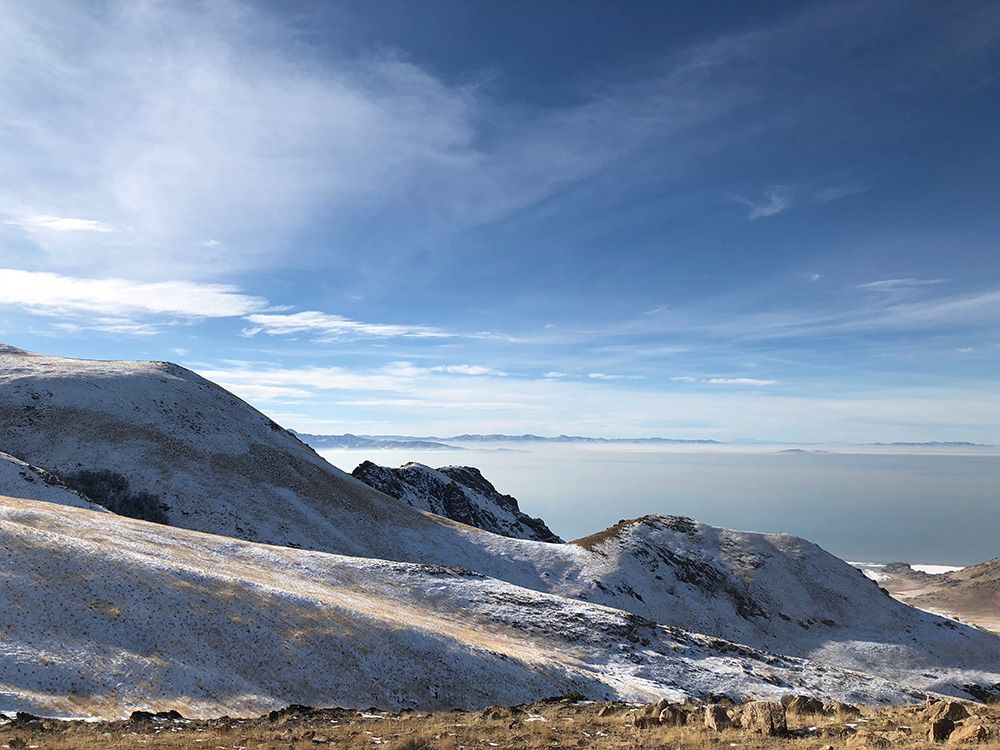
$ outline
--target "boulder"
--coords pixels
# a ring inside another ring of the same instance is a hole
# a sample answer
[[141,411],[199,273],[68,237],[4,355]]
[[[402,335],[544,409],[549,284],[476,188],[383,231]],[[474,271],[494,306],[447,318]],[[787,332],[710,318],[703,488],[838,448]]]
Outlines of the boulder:
[[844,746],[849,749],[858,748],[870,748],[876,750],[887,750],[893,746],[893,742],[885,735],[869,731],[859,731],[848,738]]
[[748,731],[766,736],[781,736],[787,733],[786,715],[784,706],[779,701],[751,701],[743,705],[741,715],[741,726]]
[[730,726],[731,722],[729,714],[726,707],[720,704],[710,704],[705,707],[704,722],[705,727],[711,731],[720,732]]
[[658,717],[659,724],[673,726],[682,726],[685,722],[686,716],[680,708],[668,705],[659,712]]
[[990,731],[985,725],[974,719],[970,719],[955,727],[954,731],[950,735],[948,739],[948,744],[973,744],[986,741],[990,736]]
[[943,742],[949,738],[955,728],[955,724],[950,718],[941,718],[932,722],[928,734],[929,741],[934,742]]
[[934,703],[925,708],[923,715],[924,719],[930,723],[943,719],[948,719],[953,722],[957,722],[965,719],[970,716],[969,712],[965,705],[956,701],[945,700]]
[[860,716],[861,712],[856,706],[838,701],[830,701],[823,705],[823,712],[829,714],[834,714],[841,718],[853,717]]
[[659,726],[659,722],[658,717],[641,713],[636,715],[632,721],[633,726],[638,729],[646,729]]
[[812,697],[802,695],[798,695],[791,698],[786,705],[786,712],[804,716],[819,714],[823,713],[824,707],[823,703],[819,700]]

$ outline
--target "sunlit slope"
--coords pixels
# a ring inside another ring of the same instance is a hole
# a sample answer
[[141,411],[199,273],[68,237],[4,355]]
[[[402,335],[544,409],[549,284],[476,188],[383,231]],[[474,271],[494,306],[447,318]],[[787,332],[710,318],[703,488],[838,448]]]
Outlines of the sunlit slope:
[[659,625],[616,610],[523,589],[464,570],[353,558],[254,544],[51,503],[0,497],[0,710],[95,716],[120,716],[136,708],[175,709],[192,716],[258,712],[295,702],[317,705],[440,708],[512,704],[574,691],[591,698],[648,699],[655,696],[772,696],[793,692],[864,702],[913,700],[911,692],[885,681],[760,652]]
[[121,473],[136,490],[157,495],[167,507],[170,525],[246,540],[370,558],[460,567],[531,589],[611,606],[664,623],[785,654],[822,659],[833,665],[863,670],[917,687],[967,695],[966,686],[1000,684],[1000,638],[909,608],[890,598],[854,568],[807,541],[790,536],[727,531],[675,517],[649,517],[626,522],[577,544],[552,544],[502,537],[412,508],[369,487],[331,465],[267,417],[218,386],[181,367],[167,363],[88,361],[42,356],[7,348],[0,350],[0,448],[60,475],[85,469]]

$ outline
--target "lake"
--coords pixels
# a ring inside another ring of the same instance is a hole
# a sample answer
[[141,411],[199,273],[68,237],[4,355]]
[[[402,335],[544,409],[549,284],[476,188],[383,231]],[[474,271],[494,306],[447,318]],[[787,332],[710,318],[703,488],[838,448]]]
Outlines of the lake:
[[327,450],[321,454],[347,472],[366,459],[393,467],[412,460],[436,467],[451,464],[474,465],[501,491],[516,496],[523,511],[543,518],[556,533],[569,540],[598,531],[621,519],[654,513],[686,515],[710,524],[745,530],[786,532],[810,539],[844,560],[883,562],[901,561],[963,566],[1000,556],[1000,453],[989,451],[959,453],[945,449],[920,453],[898,449],[832,449],[828,452],[783,452],[783,446],[673,446],[524,444],[515,449],[486,446],[459,451]]

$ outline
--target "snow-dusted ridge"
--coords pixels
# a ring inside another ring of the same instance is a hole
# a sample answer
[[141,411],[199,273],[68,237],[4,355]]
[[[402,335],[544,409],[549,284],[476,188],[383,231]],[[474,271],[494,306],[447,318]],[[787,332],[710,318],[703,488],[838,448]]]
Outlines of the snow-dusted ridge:
[[413,507],[447,517],[490,532],[514,538],[556,543],[563,542],[541,519],[532,517],[521,511],[515,498],[499,492],[474,466],[448,466],[435,469],[413,461],[398,468],[380,466],[366,460],[352,471],[352,475],[372,487]]
[[99,512],[108,512],[80,494],[66,486],[56,477],[44,469],[27,463],[0,451],[0,493],[11,495],[25,499],[37,500],[75,507],[85,508]]
[[737,698],[801,693],[856,702],[909,702],[921,696],[888,681],[765,653],[660,625],[621,611],[525,589],[464,570],[354,558],[255,544],[49,503],[0,497],[0,630],[0,711],[115,718],[137,709],[180,709],[184,715],[256,714],[291,703],[433,709],[520,703],[574,691],[593,699],[648,700],[665,696],[678,700],[721,693]]
[[1000,684],[1000,638],[902,605],[890,598],[860,572],[809,542],[791,536],[729,531],[674,517],[650,517],[624,522],[608,532],[571,544],[550,544],[498,536],[414,508],[373,489],[332,466],[287,431],[222,388],[181,367],[167,363],[87,361],[44,356],[0,348],[0,448],[60,475],[82,469],[121,472],[136,490],[157,495],[167,506],[170,525],[246,540],[359,557],[463,568],[534,591],[610,606],[651,620],[768,650],[868,672],[911,687],[968,696],[963,686]]

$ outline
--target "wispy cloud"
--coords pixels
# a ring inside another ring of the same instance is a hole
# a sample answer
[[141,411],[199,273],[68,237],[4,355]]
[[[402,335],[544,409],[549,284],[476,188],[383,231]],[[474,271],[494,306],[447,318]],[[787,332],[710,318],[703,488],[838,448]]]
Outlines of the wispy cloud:
[[701,381],[709,384],[718,385],[735,385],[758,386],[767,386],[775,384],[778,381],[766,379],[759,379],[743,377],[713,377]]
[[859,288],[871,291],[882,292],[896,292],[947,283],[947,279],[923,279],[908,277],[903,278],[893,278],[874,281],[860,284]]
[[619,374],[611,374],[599,372],[592,372],[587,374],[587,378],[594,380],[639,380],[644,379],[644,376],[639,375]]
[[832,186],[818,190],[813,197],[814,202],[821,204],[845,198],[865,192],[869,189],[868,186],[859,184],[834,185]]
[[250,337],[262,333],[274,336],[309,334],[314,335],[318,341],[329,341],[368,338],[393,338],[398,337],[421,338],[446,338],[453,335],[427,326],[372,323],[361,322],[338,315],[315,311],[301,311],[303,312],[274,314],[262,313],[248,315],[246,319],[253,325],[244,329],[244,335]]
[[4,224],[20,227],[29,231],[80,232],[110,233],[118,230],[108,224],[96,220],[88,219],[40,215],[34,215],[15,219],[4,220]]
[[435,366],[428,369],[434,372],[443,372],[451,374],[459,374],[473,376],[490,376],[505,377],[509,374],[504,371],[478,365],[460,364],[450,365]]
[[739,196],[733,196],[737,201],[749,207],[748,219],[753,220],[774,216],[784,211],[792,205],[792,192],[786,187],[774,186],[765,191],[765,201],[755,201]]
[[113,278],[97,279],[66,276],[53,273],[9,269],[0,269],[0,305],[15,305],[31,311],[78,313],[95,313],[101,315],[123,315],[137,313],[191,317],[229,317],[242,316],[268,307],[266,299],[245,294],[235,286],[181,281],[139,282]]
[[716,385],[739,385],[759,387],[774,385],[778,381],[771,379],[759,379],[743,377],[718,377],[702,378],[691,376],[674,376],[669,378],[671,381],[687,383],[698,383]]

